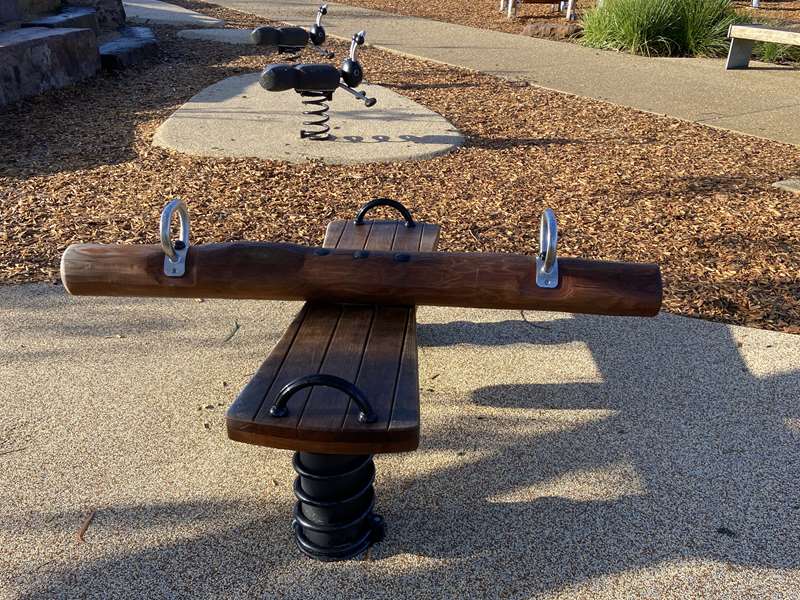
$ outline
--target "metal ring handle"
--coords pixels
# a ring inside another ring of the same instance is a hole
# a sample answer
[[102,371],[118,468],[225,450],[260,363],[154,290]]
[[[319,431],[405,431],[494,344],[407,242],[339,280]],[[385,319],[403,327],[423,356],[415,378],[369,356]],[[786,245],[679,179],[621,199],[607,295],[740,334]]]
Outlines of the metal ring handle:
[[[164,271],[167,276],[174,277],[184,276],[186,258],[190,242],[190,224],[188,210],[184,202],[176,198],[167,203],[162,211],[160,219],[160,234],[161,246],[165,256]],[[177,243],[173,242],[170,235],[172,218],[176,210],[179,216],[180,226],[180,234]]]
[[179,240],[183,245],[188,246],[190,230],[188,210],[185,204],[182,200],[176,198],[169,202],[164,208],[161,214],[160,223],[160,231],[161,245],[164,252],[170,260],[175,261],[178,259],[176,248],[170,237],[172,216],[177,209],[181,228]]
[[412,229],[416,224],[411,215],[410,211],[402,204],[398,201],[386,198],[376,198],[364,205],[359,211],[354,222],[357,225],[362,225],[367,212],[376,207],[381,206],[387,206],[396,209],[406,221],[405,226]]
[[358,420],[362,423],[374,423],[377,419],[364,393],[352,383],[340,377],[326,374],[315,374],[294,379],[285,385],[279,392],[269,412],[272,417],[284,417],[289,414],[286,405],[291,396],[300,390],[318,385],[337,389],[348,395],[360,409]]
[[540,230],[539,241],[540,249],[537,258],[536,282],[537,286],[545,288],[554,288],[558,286],[557,240],[558,242],[557,224],[555,214],[552,209],[548,208],[543,212],[540,221]]
[[544,262],[544,269],[549,272],[556,260],[557,246],[557,224],[554,211],[548,207],[543,213],[540,220],[540,235],[539,239],[540,249],[540,257]]

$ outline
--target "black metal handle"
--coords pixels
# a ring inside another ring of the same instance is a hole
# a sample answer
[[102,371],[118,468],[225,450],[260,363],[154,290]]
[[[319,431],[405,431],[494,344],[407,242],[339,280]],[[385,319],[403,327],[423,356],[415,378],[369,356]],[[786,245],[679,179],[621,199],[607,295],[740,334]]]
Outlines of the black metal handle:
[[380,206],[387,206],[395,209],[402,215],[406,222],[405,226],[410,228],[415,227],[416,224],[413,219],[409,210],[402,204],[395,200],[384,198],[378,198],[372,200],[363,206],[359,211],[354,221],[357,226],[363,224],[366,213],[373,208]]
[[291,396],[303,389],[318,385],[337,389],[348,395],[360,409],[358,420],[362,423],[374,423],[377,419],[364,393],[352,383],[340,377],[326,374],[315,374],[294,379],[288,383],[280,390],[270,411],[270,416],[279,418],[288,415],[287,403]]

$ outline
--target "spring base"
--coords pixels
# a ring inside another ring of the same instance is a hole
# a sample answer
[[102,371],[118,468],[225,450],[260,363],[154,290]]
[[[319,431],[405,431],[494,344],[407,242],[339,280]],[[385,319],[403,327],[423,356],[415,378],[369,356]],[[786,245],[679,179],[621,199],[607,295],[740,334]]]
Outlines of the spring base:
[[309,120],[303,121],[303,125],[307,127],[313,127],[313,129],[301,129],[300,134],[301,139],[309,139],[317,141],[322,141],[331,139],[329,122],[330,118],[328,112],[330,108],[328,103],[332,101],[333,91],[316,91],[298,90],[298,92],[303,99],[302,102],[306,109],[302,112]]
[[294,518],[292,524],[298,548],[309,557],[324,561],[348,560],[362,554],[374,543],[381,541],[386,533],[383,518],[373,513],[375,501],[373,483],[375,475],[375,467],[371,455],[336,455],[298,452],[294,455],[293,466],[298,475],[294,484],[294,491],[298,500],[294,508]]

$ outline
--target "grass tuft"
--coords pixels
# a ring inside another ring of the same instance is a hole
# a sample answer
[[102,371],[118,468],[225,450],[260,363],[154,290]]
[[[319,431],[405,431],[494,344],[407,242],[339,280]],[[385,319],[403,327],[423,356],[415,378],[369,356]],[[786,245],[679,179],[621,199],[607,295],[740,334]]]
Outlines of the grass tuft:
[[730,0],[605,0],[602,5],[588,12],[584,19],[584,35],[581,42],[590,47],[623,51],[649,56],[723,56],[728,50],[726,36],[729,25],[740,20]]

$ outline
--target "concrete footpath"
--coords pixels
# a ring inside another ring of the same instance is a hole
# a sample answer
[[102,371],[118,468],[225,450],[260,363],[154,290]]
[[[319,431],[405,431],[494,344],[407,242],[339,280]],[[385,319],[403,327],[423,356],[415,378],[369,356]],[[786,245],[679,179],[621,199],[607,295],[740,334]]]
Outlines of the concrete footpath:
[[571,598],[795,598],[800,585],[800,405],[800,337],[663,315],[656,319],[605,318],[542,313],[422,308],[419,313],[422,444],[416,453],[377,457],[377,504],[388,523],[388,535],[367,561],[326,564],[303,559],[294,547],[289,524],[293,499],[291,453],[230,442],[225,434],[223,412],[278,339],[298,307],[297,303],[68,297],[59,285],[0,286],[0,567],[0,599],[76,598]]
[[[753,63],[749,70],[725,72],[723,60],[689,59],[652,59],[585,48],[575,44],[561,43],[330,3],[325,25],[330,34],[347,38],[360,29],[367,30],[367,43],[394,51],[508,78],[525,80],[540,86],[657,113],[792,144],[800,144],[800,71],[772,65]],[[313,21],[317,3],[310,0],[214,0],[216,4],[292,24],[307,25]]]

